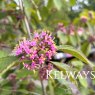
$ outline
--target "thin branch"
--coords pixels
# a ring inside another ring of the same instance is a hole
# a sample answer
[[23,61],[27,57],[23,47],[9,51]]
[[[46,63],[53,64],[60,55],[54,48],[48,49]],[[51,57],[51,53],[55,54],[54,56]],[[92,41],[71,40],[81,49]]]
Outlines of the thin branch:
[[25,15],[24,19],[27,30],[29,38],[31,39],[32,37],[31,36],[31,32],[28,21]]
[[19,1],[19,5],[21,10],[24,15],[24,21],[27,31],[28,35],[31,40],[32,36],[31,38],[31,32],[28,20],[25,14],[24,5],[23,4],[23,0],[17,0]]
[[41,84],[42,88],[43,95],[46,95],[46,92],[44,86],[42,79],[40,79]]
[[43,80],[41,78],[40,73],[39,76],[42,88],[42,92],[43,94],[41,95],[47,95],[46,92],[43,82]]

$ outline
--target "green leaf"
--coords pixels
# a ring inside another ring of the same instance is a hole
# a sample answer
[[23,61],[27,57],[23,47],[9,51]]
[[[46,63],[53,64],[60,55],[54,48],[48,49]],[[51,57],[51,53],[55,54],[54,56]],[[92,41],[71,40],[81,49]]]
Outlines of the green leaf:
[[6,12],[0,12],[0,19],[2,19],[8,15],[8,13]]
[[30,18],[32,10],[31,6],[32,7],[30,0],[23,0],[23,3],[25,7],[23,8],[25,8],[25,12],[28,18]]
[[60,0],[53,0],[55,5],[58,10],[60,10],[62,7],[62,1]]
[[2,87],[4,88],[0,88],[1,89],[0,94],[1,95],[11,95],[12,93],[11,88],[9,87]]
[[70,5],[73,6],[76,4],[76,0],[68,0],[70,1]]
[[[0,58],[0,74],[1,76],[3,72],[4,73],[15,64],[15,60],[16,62],[18,58],[14,56],[6,56],[8,57],[4,57]],[[2,72],[2,73],[1,74],[1,72]]]
[[0,49],[0,58],[8,56],[8,53],[4,51],[1,51]]
[[82,69],[84,65],[82,61],[74,59],[73,60],[72,59],[70,63],[72,64],[72,65],[80,70]]
[[19,92],[23,93],[23,95],[27,95],[25,94],[30,95],[42,95],[40,94],[35,92],[29,91],[28,91],[25,89],[20,89],[16,91]]
[[[62,70],[64,74],[67,74],[66,71],[76,71],[73,67],[73,69],[69,66],[63,63],[56,62],[52,62],[52,64],[54,64],[61,72]],[[76,84],[77,84],[75,79],[71,76],[68,78],[70,78],[70,82],[71,81]]]
[[88,85],[87,82],[86,78],[84,78],[78,77],[79,81],[83,87],[87,88]]
[[64,63],[54,62],[52,60],[52,62],[56,67],[65,72],[66,71],[71,71],[72,70],[69,66]]
[[81,48],[82,52],[87,56],[88,56],[91,50],[91,44],[87,42],[83,43],[83,44]]
[[85,56],[81,51],[77,50],[70,46],[66,45],[59,45],[61,46],[57,46],[57,49],[62,51],[66,53],[68,53],[72,55],[82,61],[88,64],[92,67],[94,66]]
[[67,43],[68,39],[66,35],[61,31],[59,31],[58,30],[57,35],[61,43],[63,44]]
[[[64,92],[64,95],[72,95],[72,92],[69,86],[62,85],[64,86],[59,87],[61,86],[57,86],[53,89],[55,90],[55,95],[63,95]],[[64,83],[64,80],[63,81]],[[60,82],[60,84],[61,84],[61,83]]]
[[74,46],[78,45],[77,44],[77,39],[75,35],[73,36],[74,35],[70,35],[68,36],[69,40],[69,43]]
[[24,68],[16,71],[17,78],[28,77],[26,76],[31,75],[32,78],[37,78],[38,76],[37,72],[35,71],[30,71]]
[[49,87],[49,95],[55,95],[54,92],[54,88],[52,84],[52,81],[50,80],[48,81]]

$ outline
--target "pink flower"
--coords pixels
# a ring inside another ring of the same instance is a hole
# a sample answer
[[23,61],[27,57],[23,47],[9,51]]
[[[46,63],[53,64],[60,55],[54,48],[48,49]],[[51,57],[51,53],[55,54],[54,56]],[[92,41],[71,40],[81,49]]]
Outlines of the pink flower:
[[31,46],[36,46],[36,41],[33,41],[29,44],[31,44]]
[[66,29],[63,24],[64,23],[58,23],[58,30],[63,31],[61,32],[66,33]]
[[78,31],[77,31],[80,36],[83,34],[84,30],[83,28],[78,28]]
[[75,26],[72,24],[70,24],[69,29],[69,33],[70,35],[74,35],[75,33]]
[[35,69],[36,65],[35,61],[34,63],[33,61],[31,64],[31,69]]
[[41,32],[40,37],[45,37],[47,35],[46,32],[42,31],[42,34]]
[[50,41],[49,43],[47,40],[48,45],[52,45],[53,43]]
[[36,32],[34,35],[34,38],[38,38],[39,36],[38,32],[37,34]]
[[40,64],[45,64],[46,66],[45,62],[48,60],[49,62],[50,60],[56,52],[56,48],[53,40],[51,36],[52,35],[50,35],[46,32],[42,31],[42,32],[38,34],[39,33],[35,33],[33,38],[32,40],[28,40],[24,39],[16,46],[14,52],[15,50],[16,56],[21,55],[21,60],[29,60],[28,63],[24,63],[24,67],[28,69],[29,70],[36,69],[36,66],[38,66],[38,64],[40,69],[42,65]]
[[86,23],[88,19],[87,18],[86,16],[82,16],[80,20],[84,23]]
[[39,64],[40,64],[44,63],[45,59],[43,54],[41,54],[41,56],[39,58]]
[[22,49],[18,47],[17,46],[16,54],[17,56],[21,54],[22,54]]
[[48,59],[51,59],[52,55],[53,57],[53,52],[49,50],[49,51],[46,52],[46,57],[47,55]]

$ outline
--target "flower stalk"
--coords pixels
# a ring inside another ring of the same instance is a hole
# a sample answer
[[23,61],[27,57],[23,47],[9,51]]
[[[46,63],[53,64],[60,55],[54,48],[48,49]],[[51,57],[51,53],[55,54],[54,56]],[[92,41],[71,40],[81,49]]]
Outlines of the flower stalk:
[[19,4],[21,11],[24,15],[24,19],[23,20],[25,24],[28,35],[31,40],[32,36],[31,38],[31,32],[29,24],[27,17],[25,13],[23,2],[23,0],[19,0]]

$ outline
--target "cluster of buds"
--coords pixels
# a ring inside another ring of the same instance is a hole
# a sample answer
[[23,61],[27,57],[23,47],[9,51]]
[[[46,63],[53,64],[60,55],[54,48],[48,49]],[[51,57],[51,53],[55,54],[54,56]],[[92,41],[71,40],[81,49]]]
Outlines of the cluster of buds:
[[75,34],[75,26],[72,24],[70,24],[68,28],[68,34],[73,35]]
[[95,35],[91,35],[88,37],[88,41],[91,43],[93,43],[95,40]]
[[81,36],[83,34],[84,30],[82,27],[79,27],[77,31],[78,35]]
[[88,14],[91,19],[93,19],[94,15],[93,17],[93,12],[91,11],[90,10]]
[[66,29],[64,25],[62,24],[64,23],[58,23],[58,30],[63,31],[61,32],[66,33]]
[[71,35],[75,35],[75,30],[80,37],[83,33],[84,31],[85,30],[81,27],[77,27],[79,28],[76,30],[74,25],[72,24],[71,24],[67,27],[64,26],[63,23],[58,23],[58,29],[56,30],[59,30],[63,32],[65,34]]
[[83,16],[80,18],[81,22],[86,23],[88,20],[89,19],[85,16]]
[[44,63],[48,62],[50,65],[50,61],[56,52],[56,46],[55,46],[52,36],[47,32],[43,31],[40,33],[35,33],[32,40],[28,40],[24,39],[20,42],[19,43],[15,48],[14,51],[16,55],[17,56],[21,56],[21,60],[28,60],[28,62],[26,63],[24,63],[24,67],[28,69],[29,70],[39,69],[44,67],[47,65]]
[[71,24],[69,27],[69,34],[71,35],[75,35],[75,32],[80,36],[83,34],[84,30],[82,27],[77,27],[79,28],[75,29],[75,26]]
[[58,25],[57,30],[61,31],[65,34],[75,35],[74,34],[74,28],[75,30],[74,25],[70,24],[70,26],[66,27],[62,24],[64,23],[58,23]]

